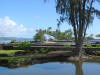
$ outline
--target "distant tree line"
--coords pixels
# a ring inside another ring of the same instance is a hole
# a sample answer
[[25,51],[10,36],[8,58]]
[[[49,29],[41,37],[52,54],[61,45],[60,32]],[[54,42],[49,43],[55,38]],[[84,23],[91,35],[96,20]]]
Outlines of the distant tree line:
[[[53,36],[55,38],[53,39],[60,40],[75,40],[74,36],[73,35],[73,31],[70,29],[66,30],[63,32],[61,32],[61,31],[57,29],[54,31],[53,32],[51,27],[47,27],[49,28],[44,30],[42,29],[36,30],[36,33],[33,37],[33,38],[35,41],[39,41],[42,42],[46,40],[46,38],[45,34],[47,34],[49,36]],[[90,40],[96,39],[92,36],[94,35],[92,34],[88,36],[86,36],[84,40],[87,40],[85,41]],[[100,34],[97,34],[96,37],[100,37]]]
[[75,38],[71,35],[73,35],[73,33],[71,29],[65,30],[66,31],[62,32],[61,31],[56,29],[55,31],[50,30],[53,28],[50,27],[46,30],[41,30],[43,29],[36,30],[36,33],[33,37],[35,41],[39,41],[42,42],[46,40],[45,34],[49,35],[54,37],[54,39],[59,40],[73,40]]

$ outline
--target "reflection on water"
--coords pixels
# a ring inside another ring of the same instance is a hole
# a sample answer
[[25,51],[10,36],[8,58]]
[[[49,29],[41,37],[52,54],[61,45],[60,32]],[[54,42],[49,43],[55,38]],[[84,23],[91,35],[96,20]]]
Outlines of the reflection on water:
[[80,61],[74,62],[66,62],[68,61],[62,62],[57,61],[53,62],[54,61],[50,62],[52,61],[48,62],[45,62],[41,64],[37,64],[39,63],[25,67],[14,68],[0,67],[0,75],[99,75],[100,73],[100,64],[96,62],[84,62]]
[[85,75],[83,74],[82,65],[82,61],[78,61],[80,62],[75,62],[76,71],[76,75]]

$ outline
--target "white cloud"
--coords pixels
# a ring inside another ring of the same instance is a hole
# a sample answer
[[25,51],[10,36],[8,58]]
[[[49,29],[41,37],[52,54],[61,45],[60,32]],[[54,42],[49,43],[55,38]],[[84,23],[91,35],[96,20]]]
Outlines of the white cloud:
[[0,36],[4,37],[5,35],[6,37],[13,36],[14,37],[22,35],[26,35],[33,32],[33,29],[31,28],[25,28],[23,24],[18,24],[12,20],[7,16],[3,18],[0,18]]

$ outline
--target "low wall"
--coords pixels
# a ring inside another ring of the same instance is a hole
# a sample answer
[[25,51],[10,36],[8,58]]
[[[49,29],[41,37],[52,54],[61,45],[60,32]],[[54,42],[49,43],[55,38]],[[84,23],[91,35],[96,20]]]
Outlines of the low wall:
[[0,44],[0,50],[4,49],[3,48],[3,44]]
[[22,49],[23,50],[29,50],[29,51],[33,50],[31,51],[36,50],[40,50],[41,48],[46,49],[53,50],[53,51],[66,50],[71,50],[76,49],[74,47],[70,47],[58,46],[54,47],[56,46],[34,46],[22,48],[16,47],[18,46],[13,46],[12,50],[13,49],[14,50],[18,50]]
[[[41,48],[48,49],[55,51],[62,50],[75,50],[75,46],[70,47],[66,47],[62,45],[54,45],[56,46],[50,45],[36,45],[34,46],[21,48],[17,46],[6,45],[2,45],[2,49],[5,50],[31,50],[29,51],[33,50],[31,51],[36,50],[40,50]],[[94,51],[98,50],[99,52],[100,48],[100,47],[84,47],[83,49],[86,51]]]

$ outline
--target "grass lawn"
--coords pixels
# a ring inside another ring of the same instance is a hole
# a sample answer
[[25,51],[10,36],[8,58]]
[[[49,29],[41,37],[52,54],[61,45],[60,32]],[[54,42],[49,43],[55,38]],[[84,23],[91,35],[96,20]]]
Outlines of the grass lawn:
[[0,54],[15,54],[17,52],[22,51],[24,50],[0,50]]
[[41,58],[45,56],[40,56],[28,55],[22,55],[24,56],[20,56],[10,57],[0,57],[0,60],[8,60],[9,63],[18,62],[22,62],[26,60],[29,60],[33,58]]

